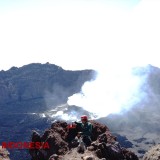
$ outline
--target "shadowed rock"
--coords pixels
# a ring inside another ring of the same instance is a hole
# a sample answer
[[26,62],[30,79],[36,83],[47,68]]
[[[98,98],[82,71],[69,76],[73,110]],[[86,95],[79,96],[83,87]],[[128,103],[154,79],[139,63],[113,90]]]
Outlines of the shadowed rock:
[[[68,125],[66,122],[58,121],[52,124],[50,129],[47,129],[41,137],[41,141],[44,142],[48,142],[48,143],[50,147],[49,149],[41,149],[37,152],[37,156],[35,157],[32,156],[32,160],[49,160],[47,159],[53,160],[57,159],[58,160],[68,160],[73,158],[71,157],[73,157],[78,160],[83,159],[93,159],[97,160],[101,159],[112,160],[138,160],[138,157],[132,152],[126,149],[121,147],[119,143],[116,141],[116,137],[111,134],[107,126],[106,126],[95,121],[90,121],[93,126],[92,142],[91,144],[83,154],[81,152],[81,154],[77,152],[77,146],[71,145],[70,145],[72,141],[76,135],[78,131],[78,128],[68,129]],[[35,133],[33,133],[32,138],[33,139],[34,139]]]

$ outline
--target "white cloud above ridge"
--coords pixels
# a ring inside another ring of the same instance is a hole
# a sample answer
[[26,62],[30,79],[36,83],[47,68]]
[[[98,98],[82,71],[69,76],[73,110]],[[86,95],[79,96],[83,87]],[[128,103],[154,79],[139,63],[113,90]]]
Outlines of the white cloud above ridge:
[[0,17],[2,24],[0,27],[0,41],[1,45],[0,50],[0,69],[4,69],[13,65],[17,66],[33,62],[39,62],[43,63],[47,62],[54,63],[68,69],[78,69],[91,68],[95,69],[99,68],[103,68],[108,65],[122,65],[126,66],[141,65],[149,63],[159,67],[158,57],[160,49],[159,47],[160,33],[159,29],[160,25],[158,21],[159,9],[160,4],[156,1],[141,1],[136,7],[131,10],[123,10],[100,5],[84,6],[65,6],[48,7],[32,9],[17,10],[0,15]]

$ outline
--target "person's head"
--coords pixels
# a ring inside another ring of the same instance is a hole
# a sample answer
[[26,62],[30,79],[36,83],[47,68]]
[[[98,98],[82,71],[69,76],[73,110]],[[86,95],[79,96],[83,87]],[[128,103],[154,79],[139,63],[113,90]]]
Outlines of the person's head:
[[82,123],[86,123],[88,121],[88,117],[86,115],[83,115],[82,117],[81,115],[81,119]]

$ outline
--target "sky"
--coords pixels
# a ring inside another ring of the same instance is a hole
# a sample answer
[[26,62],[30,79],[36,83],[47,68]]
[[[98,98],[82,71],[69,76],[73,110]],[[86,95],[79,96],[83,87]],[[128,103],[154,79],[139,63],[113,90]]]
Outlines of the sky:
[[106,116],[113,113],[121,113],[125,111],[130,110],[139,103],[144,102],[148,99],[148,94],[143,90],[148,74],[147,67],[145,75],[135,74],[131,71],[133,67],[145,66],[149,64],[160,68],[159,58],[160,48],[160,24],[159,20],[160,10],[160,0],[26,0],[0,0],[0,70],[7,70],[13,66],[20,67],[27,64],[34,63],[50,63],[58,65],[65,69],[70,70],[95,69],[98,73],[95,81],[85,83],[81,89],[81,93],[75,94],[68,98],[68,104],[82,107],[90,112],[94,112],[99,117]]
[[0,0],[0,70],[6,70],[13,66],[19,67],[31,63],[44,63],[48,62],[56,64],[65,69],[76,70],[89,68],[98,70],[106,67],[107,66],[120,66],[124,68],[132,66],[139,66],[149,64],[160,67],[159,59],[160,45],[159,47],[160,37],[160,25],[159,21],[160,9],[160,4],[159,0],[112,0],[67,0],[30,0],[26,1],[22,0]]

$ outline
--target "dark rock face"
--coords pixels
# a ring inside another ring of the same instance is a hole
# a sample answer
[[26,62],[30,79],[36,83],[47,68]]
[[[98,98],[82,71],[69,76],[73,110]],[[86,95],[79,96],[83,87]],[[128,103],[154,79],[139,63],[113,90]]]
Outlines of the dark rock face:
[[[75,146],[70,146],[70,142],[72,142],[72,140],[77,133],[77,128],[70,130],[68,128],[68,123],[59,121],[52,124],[50,129],[47,129],[44,133],[40,138],[40,141],[44,142],[48,142],[48,143],[50,147],[49,149],[39,149],[36,155],[34,150],[30,150],[30,155],[32,156],[32,160],[39,160],[58,159],[56,160],[68,159],[67,155],[69,155],[71,159],[73,155],[72,153],[74,150]],[[95,121],[90,121],[93,126],[92,144],[91,142],[91,144],[84,153],[83,155],[81,152],[81,158],[84,157],[90,156],[90,158],[95,159],[117,160],[125,160],[123,159],[130,160],[138,160],[138,157],[132,152],[120,146],[120,144],[116,141],[116,137],[111,134],[109,130],[105,125],[98,123]],[[34,139],[35,135],[35,133],[33,133],[32,137],[32,141]],[[95,157],[91,157],[92,154]],[[88,156],[87,154],[88,151]]]
[[122,146],[126,148],[132,148],[133,146],[133,144],[128,140],[126,136],[124,136],[114,133],[114,134],[117,138],[117,139]]
[[[22,111],[21,105],[25,111],[25,107],[31,111],[35,107],[39,106],[39,110],[43,108],[47,105],[52,105],[52,106],[64,103],[66,103],[68,97],[75,93],[79,92],[84,82],[92,79],[94,73],[92,70],[76,71],[67,71],[62,69],[62,68],[52,64],[46,63],[47,64],[42,64],[36,63],[38,64],[30,64],[19,68],[13,67],[7,71],[0,71],[0,106],[6,106],[9,108],[14,107],[18,110]],[[32,106],[31,109],[27,107]],[[2,111],[2,107],[0,107]]]

